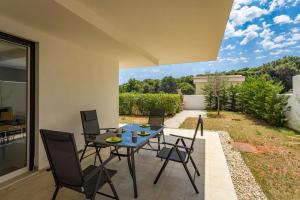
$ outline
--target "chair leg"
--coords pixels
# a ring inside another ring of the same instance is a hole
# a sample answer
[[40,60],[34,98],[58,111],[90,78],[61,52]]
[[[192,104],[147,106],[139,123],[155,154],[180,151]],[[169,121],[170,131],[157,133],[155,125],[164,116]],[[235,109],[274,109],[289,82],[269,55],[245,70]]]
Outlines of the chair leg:
[[[161,133],[163,137],[163,142],[165,143],[165,137],[163,129]],[[166,143],[165,145],[164,143],[164,147],[166,147]]]
[[199,192],[195,183],[189,171],[187,166],[182,157],[178,149],[179,148],[175,148],[180,159],[189,178],[197,194],[199,193]]
[[98,157],[99,160],[102,165],[102,160],[100,154],[100,152],[101,148],[99,148],[95,147],[96,153],[95,158],[94,165],[96,165],[96,158]]
[[190,158],[190,159],[195,170],[198,176],[200,176],[200,173],[191,155]]
[[110,186],[116,200],[119,200],[119,198],[114,186],[111,180],[111,178],[108,173],[106,169],[104,167],[104,171],[107,177],[108,181],[108,183]]
[[58,192],[60,188],[58,187],[60,186],[56,186],[56,188],[53,194],[52,199],[53,200],[55,200]]
[[86,144],[80,158],[80,162],[81,162],[83,158],[87,148],[87,146]]
[[158,135],[157,140],[158,138],[158,143],[157,156],[160,151],[160,139],[161,135]]
[[169,153],[164,163],[159,172],[159,173],[156,178],[154,182],[155,185],[158,181],[161,175],[168,163],[172,152],[173,150],[173,148],[172,148]]

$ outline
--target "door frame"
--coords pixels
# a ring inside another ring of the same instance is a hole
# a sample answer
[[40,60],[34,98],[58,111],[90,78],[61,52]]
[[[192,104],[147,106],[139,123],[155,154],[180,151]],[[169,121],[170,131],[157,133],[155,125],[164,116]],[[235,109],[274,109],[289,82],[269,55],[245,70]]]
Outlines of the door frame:
[[35,149],[35,106],[36,104],[35,99],[36,89],[35,91],[36,85],[36,69],[35,71],[36,63],[36,43],[32,41],[8,34],[0,31],[0,39],[1,39],[14,43],[22,45],[29,47],[30,51],[29,64],[29,95],[29,128],[27,132],[29,135],[29,149],[28,170],[31,171],[34,169]]

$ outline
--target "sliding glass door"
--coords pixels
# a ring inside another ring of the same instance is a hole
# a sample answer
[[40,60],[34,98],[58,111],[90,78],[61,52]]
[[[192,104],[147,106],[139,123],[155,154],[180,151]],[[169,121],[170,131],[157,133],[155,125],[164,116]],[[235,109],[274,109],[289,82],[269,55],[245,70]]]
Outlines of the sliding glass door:
[[8,178],[16,175],[29,169],[30,153],[31,149],[29,144],[30,144],[30,113],[30,79],[31,54],[30,46],[27,45],[14,40],[7,40],[7,38],[0,37],[0,182]]

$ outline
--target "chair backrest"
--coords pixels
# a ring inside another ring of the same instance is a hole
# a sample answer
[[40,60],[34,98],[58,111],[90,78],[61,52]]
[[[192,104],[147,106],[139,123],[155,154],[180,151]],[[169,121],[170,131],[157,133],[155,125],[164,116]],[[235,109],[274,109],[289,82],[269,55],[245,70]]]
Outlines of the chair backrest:
[[164,125],[164,121],[165,111],[164,109],[151,109],[149,112],[149,116],[148,123],[152,126],[160,126]]
[[193,148],[197,134],[197,133],[199,129],[200,126],[201,136],[203,136],[203,120],[200,114],[198,118],[197,124],[193,138],[190,148],[193,150]]
[[83,184],[83,177],[81,168],[77,153],[77,150],[73,134],[64,132],[45,130],[40,130],[42,139],[46,152],[48,159],[56,184],[57,185],[68,187],[81,187]]
[[89,110],[87,111],[80,111],[82,123],[83,129],[84,134],[87,135],[95,135],[100,134],[100,129],[97,114],[96,110]]

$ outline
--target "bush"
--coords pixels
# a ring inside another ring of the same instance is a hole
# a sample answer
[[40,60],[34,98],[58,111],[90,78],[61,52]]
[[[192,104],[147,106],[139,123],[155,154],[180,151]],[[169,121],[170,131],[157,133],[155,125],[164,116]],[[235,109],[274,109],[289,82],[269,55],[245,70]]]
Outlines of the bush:
[[238,101],[242,112],[250,114],[259,119],[265,120],[267,122],[272,125],[279,126],[283,125],[286,121],[285,114],[288,109],[287,105],[288,97],[283,95],[277,95],[285,88],[279,82],[275,82],[272,80],[268,80],[265,76],[255,77],[250,77],[241,85],[238,97]]
[[182,99],[181,95],[177,94],[167,94],[163,93],[155,94],[148,94],[126,93],[121,93],[119,97],[119,113],[122,115],[148,115],[149,110],[152,108],[160,108],[165,110],[167,116],[168,115],[174,115],[178,112],[182,110]]

